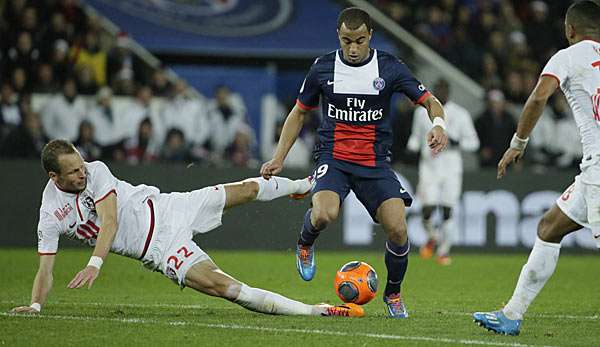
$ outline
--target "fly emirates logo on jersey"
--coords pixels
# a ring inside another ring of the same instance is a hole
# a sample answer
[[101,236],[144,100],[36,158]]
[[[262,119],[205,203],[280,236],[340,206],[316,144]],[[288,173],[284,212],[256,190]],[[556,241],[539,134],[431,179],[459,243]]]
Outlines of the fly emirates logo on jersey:
[[330,103],[328,103],[327,114],[328,117],[338,120],[353,122],[370,122],[382,119],[383,115],[383,108],[377,109],[370,109],[365,110],[366,101],[358,98],[346,98],[346,109],[341,109]]

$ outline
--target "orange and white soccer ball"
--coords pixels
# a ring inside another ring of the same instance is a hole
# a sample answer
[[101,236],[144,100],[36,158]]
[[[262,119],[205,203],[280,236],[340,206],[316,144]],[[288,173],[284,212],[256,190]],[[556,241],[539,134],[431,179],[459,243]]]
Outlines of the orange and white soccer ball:
[[378,288],[378,279],[375,270],[367,263],[359,261],[352,261],[342,266],[336,274],[334,285],[336,293],[341,300],[347,303],[353,303],[361,305],[365,304],[372,300],[375,296]]

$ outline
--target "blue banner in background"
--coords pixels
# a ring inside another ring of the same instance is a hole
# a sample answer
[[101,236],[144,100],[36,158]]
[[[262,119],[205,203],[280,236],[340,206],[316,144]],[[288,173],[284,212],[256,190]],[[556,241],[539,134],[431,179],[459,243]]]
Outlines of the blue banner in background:
[[[282,57],[311,58],[324,54],[337,48],[336,22],[341,6],[330,0],[198,0],[194,1],[174,0],[84,0],[119,27],[145,48],[155,53],[193,54],[250,57]],[[393,44],[379,35],[375,35],[371,45],[394,54],[396,50]]]

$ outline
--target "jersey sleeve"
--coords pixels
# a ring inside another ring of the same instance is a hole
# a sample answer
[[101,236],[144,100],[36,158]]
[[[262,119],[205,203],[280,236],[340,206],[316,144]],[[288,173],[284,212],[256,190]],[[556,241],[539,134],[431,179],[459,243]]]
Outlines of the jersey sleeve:
[[318,78],[318,74],[317,70],[318,58],[313,64],[307,75],[304,80],[298,95],[297,101],[297,105],[301,108],[305,110],[312,110],[318,107],[321,90]]
[[60,228],[55,216],[45,211],[40,210],[40,214],[39,218],[37,235],[38,233],[38,255],[53,255],[57,253],[59,237],[60,233]]
[[395,78],[393,82],[393,91],[404,93],[414,104],[421,104],[430,93],[420,81],[416,79],[408,67],[401,60],[397,60],[395,64]]
[[558,81],[559,85],[566,80],[568,76],[569,58],[567,54],[563,49],[550,58],[550,59],[542,71],[541,76],[549,76],[554,78]]
[[109,169],[104,163],[98,161],[90,164],[94,166],[91,167],[92,172],[90,172],[92,179],[90,183],[90,187],[94,195],[94,202],[98,203],[106,198],[109,194],[114,192],[116,194],[117,179],[113,176]]

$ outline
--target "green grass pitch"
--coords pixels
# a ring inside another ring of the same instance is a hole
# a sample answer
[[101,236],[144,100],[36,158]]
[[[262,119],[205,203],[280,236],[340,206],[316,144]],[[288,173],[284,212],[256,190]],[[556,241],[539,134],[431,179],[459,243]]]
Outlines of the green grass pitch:
[[[110,256],[92,290],[67,290],[66,284],[86,263],[92,250],[86,249],[63,250],[58,254],[54,274],[54,287],[42,314],[36,317],[7,315],[7,311],[16,305],[29,304],[32,280],[36,272],[38,257],[33,249],[1,249],[0,257],[0,345],[44,346],[85,345],[119,346],[127,345],[278,346],[375,346],[379,345],[442,346],[478,345],[493,346],[598,346],[600,342],[600,258],[596,256],[562,256],[554,275],[531,307],[519,337],[498,336],[476,326],[469,315],[472,311],[497,309],[510,297],[520,269],[528,255],[456,255],[452,267],[441,267],[412,254],[402,290],[411,316],[406,320],[394,320],[386,318],[380,292],[375,300],[365,306],[366,317],[361,319],[318,317],[287,317],[263,315],[247,311],[227,301],[206,296],[189,289],[181,291],[162,275],[145,270],[138,262],[115,255]],[[339,303],[333,289],[333,278],[338,267],[350,260],[364,260],[376,268],[381,282],[386,276],[382,254],[362,251],[317,252],[318,271],[314,281],[304,282],[296,274],[293,252],[208,251],[210,255],[223,270],[252,286],[265,288],[308,303]]]

